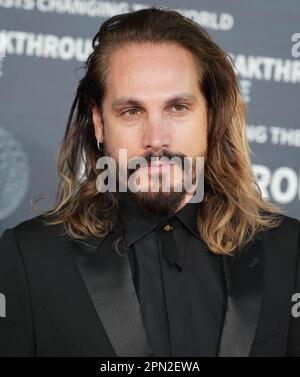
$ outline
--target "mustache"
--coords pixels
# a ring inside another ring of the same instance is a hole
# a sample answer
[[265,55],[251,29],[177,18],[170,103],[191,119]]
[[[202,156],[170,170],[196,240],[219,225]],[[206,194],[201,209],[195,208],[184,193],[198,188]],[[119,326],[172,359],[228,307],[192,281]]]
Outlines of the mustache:
[[[127,164],[127,167],[122,164],[126,161],[118,161],[118,159],[114,158],[116,165],[117,169],[120,169],[121,164],[127,171],[127,177],[136,172],[141,166],[145,166],[145,161],[149,166],[152,159],[159,159],[163,157],[167,160],[165,161],[171,160],[172,163],[182,169],[182,170],[186,168],[188,171],[195,169],[195,159],[198,157],[202,157],[207,160],[207,150],[203,151],[199,155],[194,157],[190,157],[183,153],[179,152],[172,152],[162,148],[158,154],[152,151],[147,151],[140,156],[132,157]],[[103,156],[113,157],[105,142],[103,142]]]
[[[159,153],[160,154],[156,154],[153,152],[147,152],[140,156],[130,159],[130,165],[139,165],[135,168],[129,168],[128,166],[128,172],[131,173],[135,172],[140,166],[139,167],[140,164],[144,165],[145,161],[146,161],[149,166],[151,162],[151,160],[161,159],[163,157],[168,160],[170,160],[174,158],[172,162],[173,163],[183,168],[184,160],[187,156],[181,153],[173,153],[169,151],[165,150],[164,150]],[[189,161],[187,158],[186,160],[189,165]]]

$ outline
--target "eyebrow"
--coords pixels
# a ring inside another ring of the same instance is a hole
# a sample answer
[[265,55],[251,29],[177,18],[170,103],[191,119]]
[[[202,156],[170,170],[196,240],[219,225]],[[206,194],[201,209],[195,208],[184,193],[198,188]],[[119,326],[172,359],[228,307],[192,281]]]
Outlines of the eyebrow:
[[[118,99],[117,99],[112,102],[112,108],[113,110],[117,108],[118,107],[129,105],[130,106],[135,106],[140,107],[138,106],[143,106],[143,102],[133,97],[122,97]],[[197,97],[194,95],[186,93],[182,93],[174,96],[166,100],[166,105],[171,105],[178,102],[185,101],[197,102]]]

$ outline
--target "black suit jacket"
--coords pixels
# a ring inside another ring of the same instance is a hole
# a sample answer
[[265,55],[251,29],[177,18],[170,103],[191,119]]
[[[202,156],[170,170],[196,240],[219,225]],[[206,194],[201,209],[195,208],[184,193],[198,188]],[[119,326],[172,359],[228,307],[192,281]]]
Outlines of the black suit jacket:
[[[128,257],[112,250],[113,232],[101,239],[89,235],[83,240],[75,240],[65,234],[61,225],[45,226],[38,216],[5,231],[0,240],[0,292],[6,296],[6,317],[0,317],[0,356],[95,356],[99,357],[124,356],[152,356],[146,336],[138,300],[133,283]],[[264,232],[233,257],[223,256],[228,293],[228,303],[217,356],[300,356],[300,318],[291,316],[292,295],[300,290],[300,221],[284,215],[280,227]]]

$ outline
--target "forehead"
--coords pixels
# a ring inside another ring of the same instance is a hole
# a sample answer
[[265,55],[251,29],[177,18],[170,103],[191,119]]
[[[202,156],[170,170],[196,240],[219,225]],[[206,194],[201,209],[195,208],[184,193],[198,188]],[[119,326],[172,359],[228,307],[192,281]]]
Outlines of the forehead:
[[141,44],[131,44],[114,51],[109,58],[109,71],[107,79],[108,97],[124,96],[133,94],[145,99],[158,95],[158,93],[168,96],[180,91],[198,91],[198,77],[192,53],[186,49],[174,43],[153,44],[147,43]]

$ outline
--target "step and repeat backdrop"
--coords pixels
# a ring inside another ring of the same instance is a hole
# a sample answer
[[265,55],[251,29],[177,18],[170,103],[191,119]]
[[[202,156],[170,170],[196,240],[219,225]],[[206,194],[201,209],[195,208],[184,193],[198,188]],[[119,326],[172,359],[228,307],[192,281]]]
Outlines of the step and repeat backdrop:
[[[55,166],[55,159],[64,131],[70,106],[74,97],[77,83],[83,73],[83,63],[91,50],[91,40],[104,20],[116,14],[128,12],[155,5],[160,5],[175,9],[204,26],[210,34],[231,56],[248,105],[247,124],[247,135],[252,153],[252,165],[264,196],[282,207],[287,215],[300,218],[300,0],[217,0],[163,1],[159,3],[85,0],[0,0],[0,234],[7,228],[36,215],[37,211],[52,207],[58,181]],[[35,202],[36,209],[31,205]]]

